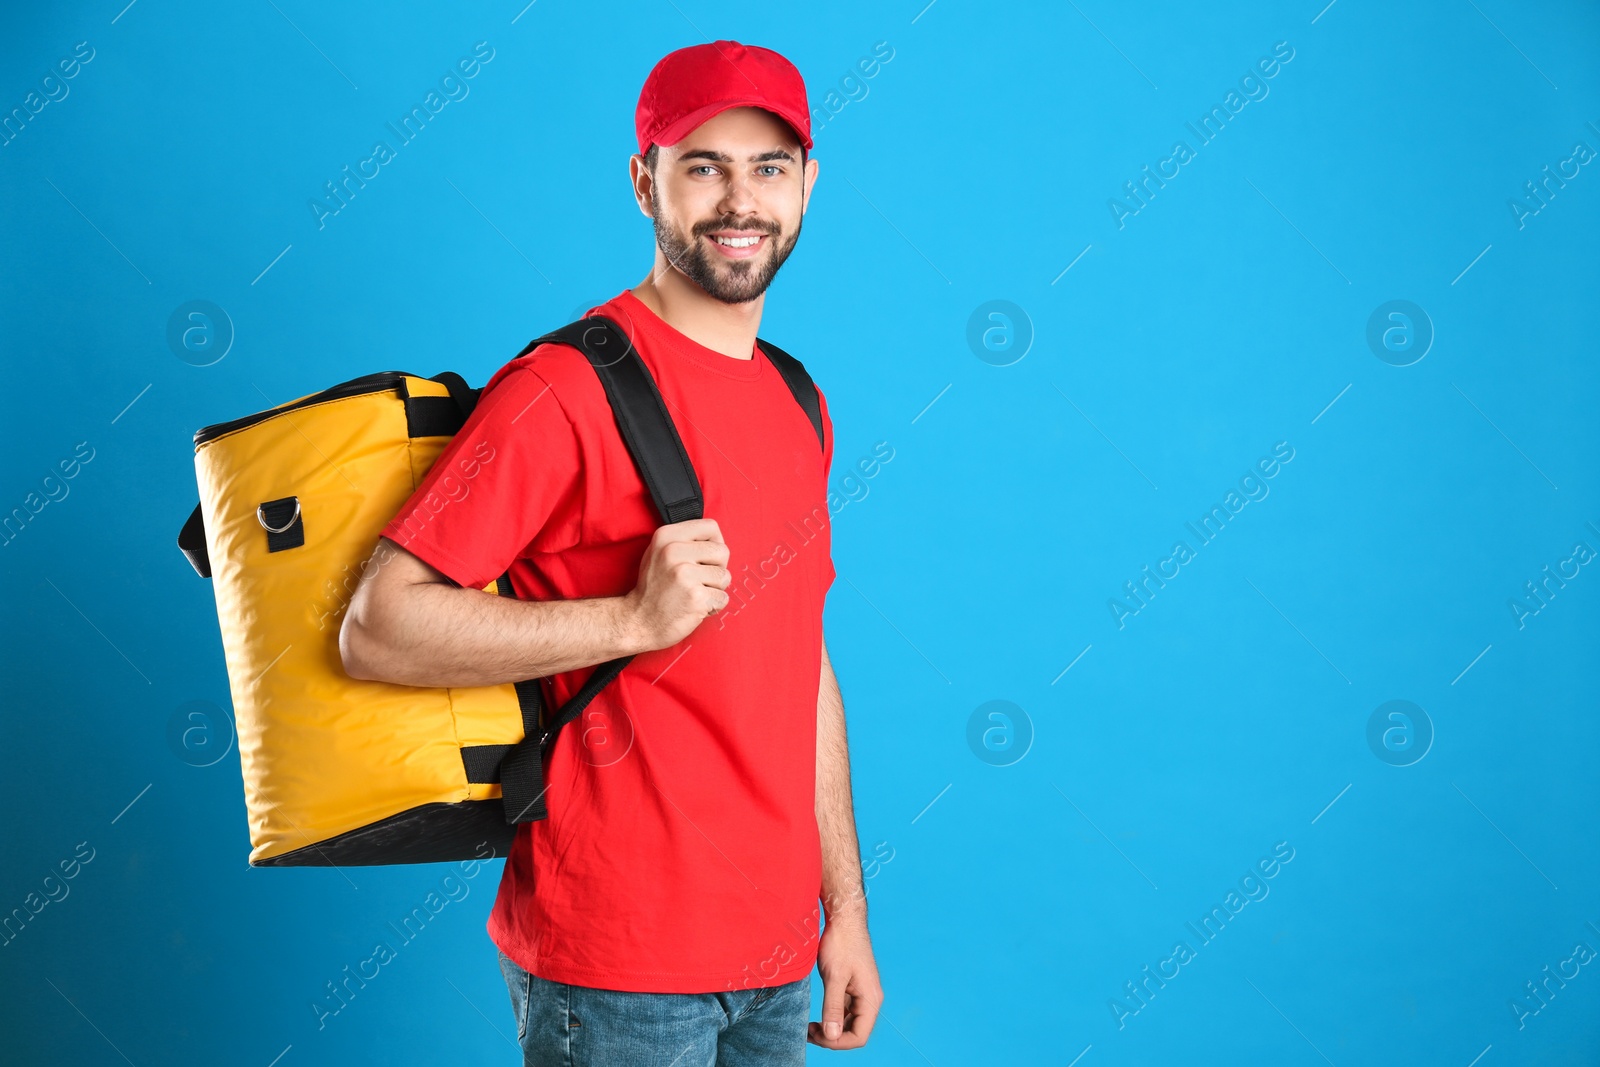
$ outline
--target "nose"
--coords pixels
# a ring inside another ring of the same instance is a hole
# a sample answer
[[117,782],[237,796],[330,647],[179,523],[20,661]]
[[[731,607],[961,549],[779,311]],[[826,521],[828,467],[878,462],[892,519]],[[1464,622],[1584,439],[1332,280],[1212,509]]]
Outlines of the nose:
[[724,194],[717,207],[727,216],[739,218],[754,214],[756,199],[751,187],[751,179],[748,174],[736,173],[728,177],[724,186]]

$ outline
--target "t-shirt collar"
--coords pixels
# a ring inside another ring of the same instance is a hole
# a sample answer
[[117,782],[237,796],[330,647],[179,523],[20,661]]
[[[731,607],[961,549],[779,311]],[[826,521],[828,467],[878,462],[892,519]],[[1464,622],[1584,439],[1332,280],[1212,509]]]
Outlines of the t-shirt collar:
[[[662,319],[628,288],[607,303],[622,312],[619,323],[631,336],[641,333],[654,352],[658,346],[721,375],[740,380],[753,380],[762,376],[767,359],[757,346],[753,346],[753,357],[748,360],[736,359],[698,343]],[[606,308],[603,304],[598,310],[604,315]]]

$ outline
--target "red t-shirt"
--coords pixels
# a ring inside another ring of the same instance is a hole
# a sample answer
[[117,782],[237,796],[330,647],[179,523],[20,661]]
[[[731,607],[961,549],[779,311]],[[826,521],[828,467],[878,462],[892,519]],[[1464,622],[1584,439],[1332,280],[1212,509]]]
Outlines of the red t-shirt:
[[[730,549],[730,604],[673,647],[639,654],[558,737],[547,760],[547,819],[519,826],[486,929],[503,952],[537,977],[583,986],[646,992],[707,992],[781,984],[806,976],[815,965],[821,884],[820,844],[814,809],[817,711],[824,597],[833,579],[826,483],[834,441],[823,400],[824,446],[779,372],[757,348],[751,360],[734,359],[690,340],[627,291],[593,310],[621,325],[650,369],[698,476],[708,517],[716,520]],[[506,571],[519,598],[544,600],[623,595],[634,588],[645,547],[661,519],[624,443],[599,378],[578,349],[549,343],[503,366],[486,384],[474,412],[384,534],[464,587],[483,588]],[[472,480],[452,482],[445,507],[424,506],[456,453],[477,457]],[[543,680],[547,711],[568,699],[593,671],[590,666]]]

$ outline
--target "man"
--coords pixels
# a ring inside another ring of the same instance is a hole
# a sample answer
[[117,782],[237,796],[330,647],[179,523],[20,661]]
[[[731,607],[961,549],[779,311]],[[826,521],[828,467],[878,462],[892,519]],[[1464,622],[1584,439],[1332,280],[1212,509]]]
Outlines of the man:
[[[592,310],[621,325],[653,376],[703,487],[704,518],[663,525],[621,437],[596,371],[576,348],[547,344],[501,368],[485,387],[474,413],[384,533],[394,556],[358,589],[342,627],[341,654],[350,675],[422,686],[473,686],[544,677],[547,709],[573,695],[596,664],[632,653],[628,666],[556,740],[548,758],[546,819],[519,826],[488,924],[510,992],[526,1064],[803,1064],[806,1041],[837,1050],[866,1043],[883,997],[870,942],[852,805],[843,706],[822,638],[822,603],[833,578],[826,485],[834,438],[821,390],[824,443],[756,341],[767,287],[796,243],[815,178],[805,89],[798,71],[778,53],[725,40],[672,52],[653,69],[640,95],[630,173],[638,208],[655,222],[655,264],[646,280]],[[475,460],[440,510],[422,505],[457,454]],[[822,1020],[808,1022],[812,965],[824,979]],[[489,596],[482,589],[508,569],[517,599]]]

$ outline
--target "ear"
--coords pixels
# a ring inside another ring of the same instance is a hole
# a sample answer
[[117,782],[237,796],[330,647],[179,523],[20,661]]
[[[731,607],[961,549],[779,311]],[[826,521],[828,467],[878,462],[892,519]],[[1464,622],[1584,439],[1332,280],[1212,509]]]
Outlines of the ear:
[[645,162],[643,153],[636,153],[629,158],[630,180],[638,207],[643,215],[652,218],[651,201],[651,189],[654,181]]
[[813,156],[807,160],[804,175],[804,183],[802,199],[802,216],[808,208],[812,190],[818,175],[819,167],[817,159]]

